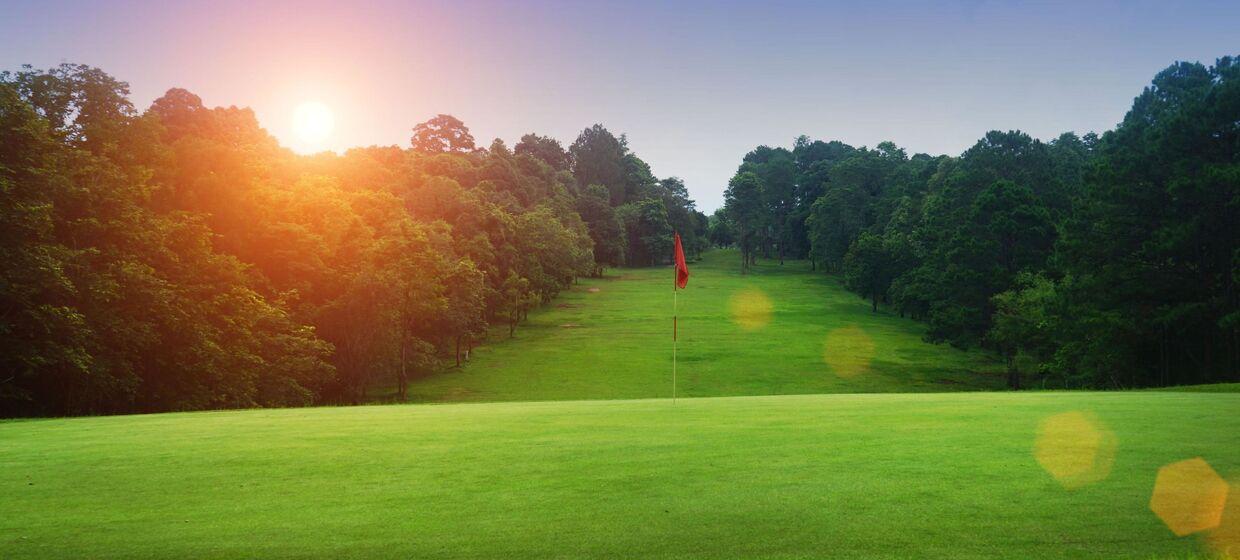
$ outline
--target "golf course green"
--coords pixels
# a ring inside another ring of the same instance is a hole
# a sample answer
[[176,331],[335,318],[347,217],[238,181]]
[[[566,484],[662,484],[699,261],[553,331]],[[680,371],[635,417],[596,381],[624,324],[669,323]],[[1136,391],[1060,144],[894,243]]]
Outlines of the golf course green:
[[862,558],[1208,558],[1237,550],[1240,516],[1240,476],[1240,397],[1233,384],[1192,391],[1070,392],[997,392],[1002,368],[986,355],[923,342],[921,324],[885,312],[873,313],[866,303],[801,262],[761,263],[750,276],[735,272],[735,253],[717,251],[694,265],[690,288],[680,293],[679,396],[671,402],[671,277],[667,269],[622,270],[582,283],[530,317],[511,340],[500,330],[462,367],[416,381],[409,394],[425,404],[206,412],[0,422],[0,558]]
[[[690,264],[692,277],[678,296],[678,394],[685,397],[862,392],[935,392],[1002,388],[1004,367],[991,356],[923,342],[924,325],[883,310],[874,314],[866,301],[841,287],[838,278],[811,271],[807,261],[760,261],[748,275],[740,274],[738,253],[732,249],[707,252],[701,261]],[[506,327],[493,330],[489,341],[474,350],[470,364],[412,382],[408,397],[414,401],[485,401],[653,398],[671,396],[673,275],[672,268],[610,269],[602,279],[583,279],[548,305],[531,312],[510,341]]]
[[[1235,539],[1239,513],[1232,506],[1220,528],[1177,537],[1149,507],[1160,467],[1199,456],[1234,485],[1240,469],[1240,393],[1041,392],[790,396],[661,400],[415,405],[238,411],[0,422],[0,550],[5,558],[617,558],[1092,558],[1203,558]],[[1077,418],[1081,425],[1040,444],[1040,430],[1056,418]],[[1082,477],[1058,478],[1046,467],[1090,470]]]

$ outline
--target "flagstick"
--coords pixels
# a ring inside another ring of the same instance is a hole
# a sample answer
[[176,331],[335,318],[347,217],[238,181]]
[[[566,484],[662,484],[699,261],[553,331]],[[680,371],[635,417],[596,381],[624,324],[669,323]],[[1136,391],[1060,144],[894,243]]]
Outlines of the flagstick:
[[673,375],[672,394],[673,404],[676,404],[677,369],[677,350],[678,328],[677,319],[678,305],[678,291],[676,283],[679,279],[674,279],[674,313],[673,317],[674,321],[673,336]]

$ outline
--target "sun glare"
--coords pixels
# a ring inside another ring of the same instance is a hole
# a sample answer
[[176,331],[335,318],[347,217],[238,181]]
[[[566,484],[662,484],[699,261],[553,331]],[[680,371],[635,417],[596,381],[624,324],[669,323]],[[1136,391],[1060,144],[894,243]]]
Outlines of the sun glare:
[[303,147],[310,149],[322,149],[324,143],[330,135],[335,125],[333,113],[328,106],[320,102],[304,102],[295,109],[293,117],[293,128],[297,138]]

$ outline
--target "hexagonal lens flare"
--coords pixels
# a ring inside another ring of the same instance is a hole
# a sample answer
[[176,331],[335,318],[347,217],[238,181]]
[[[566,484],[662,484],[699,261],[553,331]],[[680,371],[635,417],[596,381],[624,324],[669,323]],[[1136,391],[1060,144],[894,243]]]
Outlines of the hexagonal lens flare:
[[1076,489],[1102,480],[1109,476],[1117,447],[1117,441],[1113,433],[1091,414],[1075,411],[1055,415],[1045,418],[1039,426],[1034,451],[1037,462],[1066,489]]
[[1166,465],[1159,469],[1150,503],[1151,509],[1177,537],[1219,527],[1230,490],[1227,482],[1202,458],[1198,457]]

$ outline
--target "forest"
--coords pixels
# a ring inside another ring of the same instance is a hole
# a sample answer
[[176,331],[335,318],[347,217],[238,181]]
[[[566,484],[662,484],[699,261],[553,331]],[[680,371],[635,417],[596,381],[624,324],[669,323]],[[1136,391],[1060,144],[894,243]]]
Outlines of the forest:
[[601,276],[606,268],[664,265],[676,230],[693,256],[712,246],[740,248],[742,272],[758,260],[806,259],[868,301],[872,309],[923,321],[928,341],[1001,354],[1010,388],[1132,388],[1240,380],[1240,65],[1227,56],[1211,66],[1180,62],[1158,73],[1115,129],[1100,134],[1065,133],[1045,143],[1019,131],[991,131],[959,156],[912,154],[888,141],[871,148],[799,136],[791,148],[760,146],[745,155],[725,194],[725,206],[709,217],[697,210],[680,178],[658,178],[621,136],[596,123],[567,146],[548,136],[526,133],[511,148],[500,139],[478,147],[464,122],[444,113],[411,127],[409,144],[300,155],[280,145],[245,107],[206,107],[194,93],[174,87],[141,112],[129,100],[129,86],[97,68],[74,64],[0,72],[0,412],[0,416],[61,415],[359,403],[381,386],[403,401],[410,380],[459,365],[487,337],[513,336],[529,311],[549,302],[578,278]]
[[707,217],[696,209],[680,178],[657,179],[626,142],[599,124],[584,129],[568,148],[553,138],[527,133],[510,149],[501,139],[479,148],[464,122],[444,114],[412,127],[409,146],[368,147],[302,157],[279,145],[248,108],[204,106],[198,95],[173,88],[141,112],[132,105],[127,84],[92,66],[64,64],[44,71],[27,66],[0,74],[0,400],[0,416],[95,414],[360,402],[375,385],[392,385],[401,398],[409,380],[459,363],[495,326],[511,335],[530,309],[548,301],[579,277],[600,275],[606,267],[655,265],[669,255],[672,230],[679,231],[692,254],[707,247]]
[[792,148],[760,146],[745,155],[726,192],[726,205],[711,217],[709,234],[713,244],[738,244],[744,269],[757,259],[809,258],[824,272],[841,276],[846,286],[873,305],[926,322],[929,341],[990,349],[1004,356],[1010,388],[1131,388],[1240,380],[1240,76],[1240,59],[1225,56],[1209,67],[1196,63],[1177,63],[1156,74],[1117,127],[1100,135],[1065,133],[1046,143],[1019,131],[990,131],[959,157],[912,154],[887,141],[870,148],[798,137]]

